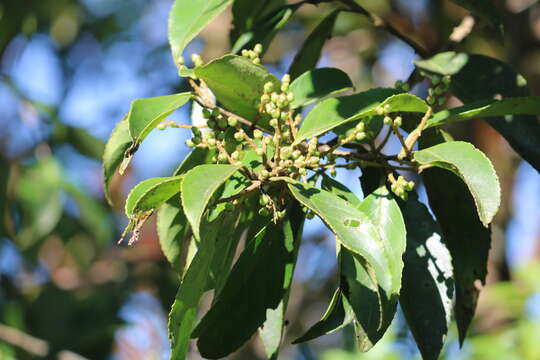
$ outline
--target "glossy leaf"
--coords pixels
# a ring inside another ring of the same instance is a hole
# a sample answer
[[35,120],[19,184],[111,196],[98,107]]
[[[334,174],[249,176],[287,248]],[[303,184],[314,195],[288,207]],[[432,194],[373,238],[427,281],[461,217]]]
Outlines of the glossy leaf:
[[260,103],[260,98],[263,93],[264,84],[268,82],[273,82],[276,86],[280,85],[278,79],[267,71],[263,66],[253,64],[252,61],[244,57],[233,55],[226,55],[207,64],[195,70],[196,75],[205,82],[215,95],[217,99],[224,107],[242,117],[253,120],[257,116]]
[[181,252],[184,240],[187,235],[189,227],[181,206],[180,196],[173,196],[158,209],[157,214],[156,226],[162,252],[173,267],[176,270],[180,273],[181,260]]
[[324,190],[328,191],[348,202],[348,204],[354,207],[359,208],[362,202],[360,199],[345,186],[336,180],[329,176],[325,174],[323,174],[321,186]]
[[185,173],[195,167],[199,165],[212,163],[212,158],[216,152],[215,150],[210,150],[207,148],[195,148],[186,156],[178,167],[175,171],[173,175],[181,175]]
[[453,141],[440,144],[419,151],[414,153],[414,159],[421,164],[437,166],[450,171],[454,173],[462,179],[467,185],[475,201],[476,206],[481,222],[487,227],[498,210],[500,204],[501,192],[498,178],[490,161],[485,155],[471,144],[466,142]]
[[132,102],[130,110],[127,116],[129,124],[129,130],[135,146],[139,145],[152,129],[153,129],[164,119],[177,109],[189,101],[191,97],[191,93],[181,93],[177,94],[150,98],[139,99]]
[[299,130],[296,140],[297,143],[307,138],[320,135],[342,124],[366,117],[377,115],[377,108],[388,105],[390,112],[417,112],[422,113],[427,111],[427,104],[419,98],[410,94],[396,94],[396,90],[392,89],[388,89],[378,88],[354,95],[327,99],[319,104],[308,114]]
[[220,165],[208,164],[195,167],[185,174],[181,186],[181,193],[182,205],[187,218],[191,225],[194,235],[198,240],[200,237],[200,225],[203,214],[210,200],[219,187],[238,170],[242,166],[230,165]]
[[321,336],[331,334],[343,328],[351,323],[354,319],[354,313],[351,308],[346,297],[342,293],[340,289],[335,291],[330,303],[325,313],[320,320],[315,324],[303,335],[299,338],[293,341],[293,344],[296,344],[312,340]]
[[400,304],[423,358],[427,360],[434,360],[438,359],[448,332],[452,315],[452,302],[454,290],[452,260],[449,252],[442,239],[442,233],[440,227],[430,214],[426,206],[419,202],[412,194],[406,202],[400,202],[407,230],[407,245],[400,298]]
[[168,36],[173,58],[176,62],[180,55],[181,56],[184,49],[191,40],[198,35],[201,30],[232,3],[232,0],[175,0],[169,15],[168,32]]
[[172,350],[171,359],[178,360],[182,360],[186,359],[190,337],[197,317],[199,301],[205,290],[216,248],[216,241],[220,228],[221,221],[217,220],[207,225],[199,244],[199,248],[190,264],[188,269],[184,276],[177,293],[169,315],[169,322],[168,327]]
[[124,155],[133,143],[129,130],[129,124],[126,117],[118,123],[112,132],[106,145],[103,155],[103,166],[104,188],[105,197],[110,205],[112,205],[112,201],[109,187],[112,179],[116,171],[124,159]]
[[323,19],[306,39],[294,59],[289,69],[289,73],[292,79],[295,79],[305,72],[313,69],[317,64],[321,55],[323,47],[327,39],[331,37],[334,25],[341,9],[336,9]]
[[346,73],[336,68],[320,68],[305,72],[294,80],[290,86],[290,90],[294,95],[294,101],[290,104],[291,108],[295,109],[308,104],[321,100],[326,97],[352,88],[353,86],[352,82]]
[[[469,326],[474,315],[480,290],[479,284],[484,284],[487,272],[487,262],[491,239],[491,232],[489,228],[484,227],[477,215],[473,198],[468,192],[467,187],[460,178],[449,176],[445,170],[437,168],[430,168],[422,173],[428,196],[430,208],[432,209],[443,232],[445,242],[451,254],[455,277],[456,294],[455,313],[460,342],[463,343]],[[422,148],[428,147],[444,141],[443,137],[431,129],[423,133],[420,144]]]
[[291,282],[298,243],[293,229],[298,229],[297,219],[286,218],[277,224],[270,223],[249,242],[234,266],[222,291],[212,307],[202,319],[192,335],[198,338],[197,345],[202,356],[208,358],[219,358],[224,357],[236,350],[251,337],[266,320],[267,310],[278,308]]
[[392,286],[391,290],[380,288],[373,278],[373,267],[353,254],[340,253],[342,277],[347,282],[347,290],[345,294],[356,316],[355,329],[361,351],[366,351],[372,348],[382,337],[393,320],[397,305],[398,297],[401,285],[401,277],[404,264],[402,257],[406,247],[406,229],[400,208],[384,185],[364,199],[359,209],[369,217],[376,228],[381,238],[389,265],[388,271],[392,277]]
[[294,182],[289,184],[289,188],[293,196],[303,205],[310,209],[319,216],[336,235],[337,239],[341,245],[363,258],[373,267],[378,285],[382,287],[384,291],[391,292],[394,284],[393,274],[389,271],[390,267],[389,260],[386,256],[384,245],[375,227],[367,215],[351,205],[346,201],[334,194],[303,183]]
[[508,98],[500,100],[492,100],[476,102],[459,107],[441,111],[435,114],[428,122],[426,128],[437,126],[448,123],[466,120],[474,118],[499,117],[509,115],[540,115],[540,97],[529,96],[529,97]]
[[[449,52],[436,55],[432,59],[416,62],[418,68],[440,75],[452,75],[452,81],[450,87],[451,92],[466,104],[497,98],[507,99],[505,98],[525,97],[530,95],[526,80],[507,64],[495,59],[486,56]],[[504,117],[485,119],[488,123],[500,133],[519,154],[540,172],[540,124],[537,117],[524,115],[508,115]]]
[[127,198],[125,208],[126,214],[130,217],[139,213],[145,212],[157,209],[161,205],[179,192],[180,192],[181,176],[177,176],[173,177],[161,177],[148,179],[140,183],[133,188]]

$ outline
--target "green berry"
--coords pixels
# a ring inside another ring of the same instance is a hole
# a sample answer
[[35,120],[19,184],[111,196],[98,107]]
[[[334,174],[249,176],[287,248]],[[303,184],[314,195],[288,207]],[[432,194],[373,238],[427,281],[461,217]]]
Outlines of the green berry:
[[262,156],[264,152],[262,148],[258,148],[255,150],[257,155],[260,156]]
[[445,85],[449,85],[451,82],[451,77],[449,75],[445,75],[442,80]]
[[240,152],[236,151],[234,151],[231,155],[231,159],[235,160],[239,160],[240,156]]
[[269,122],[270,126],[274,127],[272,128],[277,128],[279,126],[278,119],[274,118],[272,118]]
[[214,148],[216,145],[216,141],[217,143],[216,139],[212,138],[210,138],[206,140],[208,145],[210,148]]
[[294,94],[292,92],[288,92],[290,93],[287,93],[287,98],[288,102],[293,102],[294,100]]
[[260,130],[259,129],[255,129],[253,133],[254,138],[258,140],[259,140],[263,138],[263,132]]
[[387,116],[385,116],[383,121],[384,125],[392,125],[393,123],[393,119],[391,117]]
[[364,132],[358,132],[357,134],[356,132],[355,139],[358,141],[360,141],[364,140],[367,136],[368,135]]
[[258,65],[261,63],[260,58],[257,57],[253,59],[252,62],[253,64]]
[[212,112],[208,109],[207,108],[203,108],[202,113],[203,117],[207,119],[208,119],[212,116]]
[[393,126],[396,127],[400,127],[402,124],[402,118],[403,117],[399,116],[395,118],[393,122]]
[[267,94],[263,94],[260,99],[262,104],[266,104],[270,102],[270,100],[271,100],[269,95]]
[[289,84],[291,80],[291,78],[289,74],[285,74],[282,78],[281,80],[283,84],[284,83]]
[[244,57],[249,57],[249,51],[247,49],[243,49],[241,52],[241,55]]
[[203,65],[204,65],[203,61],[200,55],[196,53],[192,54],[192,61],[195,67],[199,67]]
[[238,123],[238,118],[232,116],[228,118],[228,125],[232,127],[236,127]]
[[332,177],[336,177],[337,173],[335,168],[331,168],[330,170],[330,174]]
[[274,86],[273,82],[267,82],[264,86],[264,92],[267,93],[271,93],[273,91],[274,87]]
[[223,129],[227,128],[228,124],[228,122],[225,118],[221,118],[219,119],[218,119],[217,123],[219,128]]
[[253,51],[258,55],[260,55],[262,53],[263,49],[262,45],[259,43],[254,46]]
[[259,199],[259,204],[263,206],[265,206],[269,204],[271,200],[270,197],[266,194],[262,194]]
[[357,128],[355,129],[361,132],[364,131],[365,127],[365,123],[361,121],[361,122],[358,123],[355,128]]

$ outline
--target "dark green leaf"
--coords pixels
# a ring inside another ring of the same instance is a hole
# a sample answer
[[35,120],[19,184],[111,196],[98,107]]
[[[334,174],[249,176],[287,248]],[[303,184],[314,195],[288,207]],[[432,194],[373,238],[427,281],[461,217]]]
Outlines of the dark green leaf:
[[373,267],[377,284],[390,294],[394,286],[394,274],[390,270],[389,260],[385,251],[384,245],[376,228],[366,214],[354,207],[338,196],[327,191],[319,189],[309,185],[297,182],[289,184],[289,188],[294,197],[303,205],[310,209],[322,219],[336,235],[340,244],[353,253],[363,257]]
[[190,264],[179,288],[169,316],[169,322],[168,327],[172,350],[171,359],[178,360],[182,360],[186,359],[189,342],[196,318],[200,299],[205,290],[216,248],[216,241],[220,228],[221,222],[219,219],[214,222],[209,224],[205,224],[205,230],[199,244],[199,248]]
[[406,202],[400,202],[407,230],[407,245],[400,298],[400,303],[412,333],[424,359],[429,360],[435,360],[439,358],[450,324],[452,313],[452,302],[454,289],[453,278],[453,272],[450,253],[442,241],[442,233],[439,226],[430,214],[426,206],[419,202],[412,194]]
[[232,165],[220,165],[209,164],[205,165],[200,165],[195,167],[185,174],[181,186],[181,191],[182,205],[185,213],[191,225],[194,235],[198,240],[200,237],[200,225],[203,214],[210,200],[219,187],[238,170],[242,166]]
[[323,174],[321,186],[324,190],[328,191],[336,195],[342,199],[348,202],[348,204],[354,207],[359,208],[362,202],[361,200],[344,185],[325,174]]
[[268,309],[277,309],[291,284],[298,243],[298,234],[294,231],[300,228],[301,219],[287,217],[278,224],[270,223],[252,240],[248,244],[235,265],[220,295],[211,308],[201,321],[193,333],[193,337],[198,337],[198,347],[202,356],[209,358],[220,358],[226,356],[240,347],[263,324],[266,319]]
[[427,128],[453,122],[466,120],[474,118],[499,117],[509,115],[540,115],[540,97],[529,96],[529,97],[508,98],[501,100],[490,100],[475,102],[459,107],[441,111],[435,114],[427,123]]
[[[416,62],[417,67],[440,75],[452,75],[450,91],[466,104],[482,101],[486,99],[525,97],[530,95],[526,80],[508,65],[496,59],[480,55],[464,54],[449,52],[439,54],[428,60]],[[520,155],[540,172],[540,124],[536,116],[518,115],[510,115],[504,117],[487,119],[488,123],[500,133]]]
[[[483,226],[476,213],[474,199],[470,196],[466,185],[458,177],[450,177],[444,169],[430,168],[422,173],[428,196],[430,206],[436,216],[443,232],[445,242],[451,254],[455,277],[456,294],[455,315],[458,327],[460,342],[463,343],[468,328],[474,315],[480,289],[476,282],[484,284],[487,271],[487,262],[490,245],[491,230]],[[421,147],[431,146],[444,141],[443,137],[431,130],[427,130],[421,137]]]
[[271,13],[284,6],[285,6],[285,0],[278,0],[262,1],[254,3],[252,0],[235,0],[232,7],[233,23],[234,28],[231,31],[231,43],[235,43],[238,38],[243,34],[251,30],[256,30],[256,25],[260,19],[264,18]]
[[173,58],[176,62],[186,46],[193,38],[197,36],[202,29],[225,9],[233,0],[175,0],[173,6],[169,15],[168,36]]
[[458,141],[453,141],[440,144],[418,151],[414,153],[414,159],[418,162],[423,165],[427,164],[443,168],[452,172],[461,178],[467,185],[475,201],[476,207],[481,221],[487,227],[498,210],[500,204],[501,192],[498,178],[490,161],[482,152],[478,150],[470,143]]
[[307,38],[296,55],[290,67],[289,72],[292,79],[295,79],[305,72],[314,69],[318,62],[324,45],[327,39],[331,37],[335,22],[341,9],[336,9],[323,19]]
[[327,99],[316,106],[307,116],[299,130],[295,142],[297,143],[307,138],[320,135],[342,124],[366,117],[377,115],[377,109],[389,105],[389,112],[417,112],[421,113],[426,112],[428,107],[424,101],[414,95],[408,94],[396,94],[396,90],[378,88],[354,95]]
[[180,186],[182,178],[181,176],[176,176],[174,177],[161,177],[148,179],[140,183],[133,188],[127,198],[125,208],[126,215],[130,217],[140,213],[155,210],[180,191]]
[[346,297],[342,295],[342,290],[336,290],[328,307],[325,313],[322,317],[320,321],[315,324],[303,335],[299,338],[293,341],[293,344],[296,344],[312,340],[321,336],[333,333],[343,328],[349,324],[354,320],[354,313],[351,308]]
[[[252,49],[259,42],[263,47],[263,53],[267,48],[279,30],[283,28],[287,23],[301,4],[297,3],[284,6],[279,8],[258,20],[254,26],[248,31],[242,34],[235,40],[231,53],[238,53],[243,49]],[[254,5],[250,3],[249,7],[254,7]]]
[[199,165],[212,163],[212,158],[216,152],[215,150],[210,150],[207,148],[195,148],[186,156],[182,162],[175,171],[173,175],[181,175],[185,173],[195,167]]
[[341,257],[341,275],[347,285],[347,291],[343,291],[356,315],[355,329],[361,351],[366,351],[372,348],[383,336],[394,317],[401,284],[401,277],[404,264],[402,257],[406,247],[406,229],[400,208],[384,185],[364,199],[359,208],[363,213],[367,214],[376,228],[381,238],[389,265],[388,271],[392,277],[392,289],[386,289],[379,287],[374,278],[373,267],[363,259],[342,249]]
[[179,194],[178,196],[174,196],[162,205],[158,210],[157,215],[156,226],[161,248],[164,254],[175,270],[177,270],[180,274],[181,258],[181,252],[184,240],[186,237],[189,229],[186,218],[181,207],[181,202]]
[[107,142],[103,155],[103,164],[104,190],[105,196],[110,205],[112,205],[112,201],[110,193],[109,186],[114,174],[124,159],[124,155],[128,149],[132,146],[133,142],[129,130],[129,124],[126,116],[122,121],[117,124]]
[[215,95],[217,99],[224,107],[238,115],[248,119],[253,119],[257,116],[260,103],[260,98],[263,93],[264,84],[268,82],[273,82],[275,86],[279,86],[279,82],[277,78],[271,74],[262,66],[253,64],[252,61],[244,57],[232,55],[227,55],[196,69],[195,74],[205,82]]
[[470,11],[474,14],[489,21],[492,25],[496,27],[502,38],[503,32],[503,26],[501,13],[498,11],[497,7],[492,0],[452,0],[453,2]]
[[184,105],[191,97],[191,93],[178,93],[180,94],[169,95],[150,98],[140,99],[133,101],[131,105],[130,111],[127,116],[129,124],[129,131],[134,143],[134,146],[138,146],[148,134],[153,129],[164,119],[177,109]]
[[354,86],[347,74],[340,70],[335,68],[321,68],[305,72],[293,81],[290,86],[290,90],[294,95],[294,100],[290,106],[294,109],[321,100],[326,97],[339,92],[350,89]]

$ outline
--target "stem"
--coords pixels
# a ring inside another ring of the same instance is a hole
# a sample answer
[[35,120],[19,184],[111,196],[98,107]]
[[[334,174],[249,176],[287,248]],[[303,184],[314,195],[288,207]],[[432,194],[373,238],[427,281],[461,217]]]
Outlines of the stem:
[[428,109],[424,116],[421,120],[419,124],[409,135],[405,141],[405,145],[402,149],[398,156],[398,159],[403,159],[410,154],[412,150],[414,145],[418,140],[427,123],[433,112],[432,107],[428,107]]

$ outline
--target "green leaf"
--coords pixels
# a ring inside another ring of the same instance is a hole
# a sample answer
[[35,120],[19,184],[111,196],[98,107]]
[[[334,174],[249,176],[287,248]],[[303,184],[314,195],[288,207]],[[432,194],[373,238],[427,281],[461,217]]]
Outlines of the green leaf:
[[460,177],[467,185],[475,201],[476,206],[481,222],[487,227],[498,210],[500,204],[501,192],[498,178],[491,163],[487,157],[470,143],[457,141],[439,144],[429,148],[418,151],[414,153],[414,158],[419,164],[436,166],[450,171]]
[[137,214],[157,209],[160,206],[180,191],[180,186],[182,178],[181,176],[177,176],[173,177],[165,177],[151,178],[143,181],[133,188],[127,198],[125,208],[126,215],[132,217]]
[[404,264],[402,257],[406,247],[406,229],[400,208],[387,189],[382,186],[366,198],[359,207],[360,211],[368,215],[378,232],[383,243],[385,254],[389,265],[388,270],[392,279],[392,285],[391,289],[380,288],[374,279],[373,266],[351,253],[344,252],[340,253],[342,277],[347,284],[347,290],[345,294],[356,316],[355,329],[359,342],[359,346],[362,351],[369,351],[382,337],[391,323],[394,317],[401,285],[401,277]]
[[267,71],[263,66],[253,64],[252,61],[244,57],[233,55],[226,55],[207,64],[195,70],[196,75],[205,82],[215,95],[217,99],[224,107],[238,115],[248,119],[253,119],[257,116],[260,103],[260,98],[263,93],[264,84],[268,82],[273,82],[277,88],[280,84],[278,79]]
[[105,147],[103,155],[103,166],[104,188],[105,197],[110,205],[112,205],[112,201],[109,186],[114,174],[124,159],[124,155],[133,143],[129,130],[129,124],[126,117],[116,125]]
[[495,5],[492,0],[451,0],[455,3],[468,10],[474,14],[490,22],[499,32],[502,39],[502,37],[504,32],[502,18],[501,14]]
[[[530,95],[526,80],[507,64],[495,59],[481,55],[463,54],[451,52],[445,52],[437,55],[430,59],[416,63],[418,68],[441,75],[452,75],[452,81],[450,85],[451,92],[466,104],[487,99],[525,97]],[[518,153],[540,172],[540,124],[536,116],[516,115],[508,115],[504,117],[487,119],[486,121],[501,134]]]
[[362,202],[360,199],[345,186],[331,177],[325,174],[323,174],[321,186],[324,190],[328,191],[348,202],[348,204],[356,208],[359,208]]
[[298,244],[298,237],[294,230],[300,228],[299,223],[303,220],[287,217],[278,224],[270,223],[250,241],[234,266],[224,287],[214,304],[193,332],[193,336],[198,338],[197,345],[202,356],[208,358],[219,358],[224,357],[236,350],[265,322],[268,309],[278,309],[291,283]]
[[427,123],[426,128],[437,126],[448,123],[466,120],[474,118],[499,117],[509,115],[540,115],[540,97],[531,96],[527,97],[508,98],[500,100],[490,100],[475,102],[459,107],[441,111],[435,114]]
[[61,191],[62,179],[64,175],[60,164],[51,156],[47,156],[40,159],[35,163],[29,166],[23,168],[16,184],[15,193],[21,221],[16,238],[18,247],[23,250],[29,249],[55,228],[62,216],[64,204]]
[[410,94],[396,94],[396,90],[390,89],[377,88],[359,94],[348,96],[327,99],[316,106],[307,116],[299,130],[295,142],[298,143],[304,139],[320,135],[342,124],[366,117],[377,115],[377,108],[388,105],[390,112],[416,112],[423,113],[427,111],[427,104],[419,98]]
[[231,31],[231,43],[235,43],[241,35],[251,30],[256,31],[259,20],[264,18],[268,15],[285,6],[285,0],[277,0],[263,1],[254,3],[250,0],[235,0],[232,7],[233,22],[233,28]]
[[212,163],[212,159],[216,152],[215,150],[210,150],[207,148],[195,148],[186,156],[176,170],[175,169],[174,175],[181,175],[185,173],[195,167],[199,165]]
[[268,309],[266,313],[266,320],[261,328],[259,328],[259,335],[263,343],[267,357],[272,360],[277,360],[281,342],[284,334],[286,322],[285,317],[290,295],[295,266],[300,242],[302,237],[303,227],[305,216],[304,212],[298,204],[294,204],[288,211],[287,216],[292,219],[292,227],[295,243],[291,245],[289,238],[287,248],[289,249],[294,245],[294,259],[286,265],[285,272],[284,285],[285,293],[279,305],[276,309]]
[[74,199],[79,211],[79,220],[89,234],[93,235],[97,244],[101,247],[109,246],[113,236],[112,229],[113,229],[107,209],[103,206],[101,202],[82,191],[76,186],[66,181],[62,181],[61,185],[64,191]]
[[307,71],[312,70],[317,64],[321,55],[323,47],[327,39],[331,37],[335,22],[341,9],[336,9],[323,19],[306,39],[294,59],[289,69],[289,73],[292,79],[295,79],[299,76]]
[[130,111],[127,116],[129,124],[129,130],[135,146],[137,146],[141,143],[151,130],[155,128],[159,123],[173,112],[185,104],[192,97],[190,92],[176,94],[135,100],[131,105]]
[[345,327],[354,320],[354,313],[351,308],[346,297],[343,295],[341,290],[337,289],[334,294],[328,307],[325,313],[320,320],[309,329],[305,334],[293,341],[293,344],[296,344],[312,340],[321,336],[331,334]]
[[[474,201],[463,181],[455,177],[450,177],[444,169],[430,168],[422,173],[428,196],[430,207],[434,212],[443,232],[445,242],[451,254],[455,277],[456,294],[455,315],[459,334],[460,342],[463,343],[469,326],[474,315],[480,289],[477,284],[484,284],[487,272],[487,263],[491,237],[491,230],[483,226],[476,213]],[[422,134],[419,145],[423,148],[445,141],[443,137],[430,129]]]
[[454,290],[452,260],[449,252],[442,239],[442,233],[440,227],[430,214],[426,206],[420,203],[412,193],[407,202],[400,202],[407,230],[407,248],[405,254],[405,262],[400,300],[400,304],[423,358],[427,360],[435,360],[439,358],[450,324],[452,315],[452,302]]
[[172,197],[159,208],[157,214],[156,226],[162,252],[175,270],[177,270],[180,274],[181,266],[181,252],[184,240],[187,236],[189,227],[181,206],[181,200],[179,195]]
[[168,36],[173,58],[175,63],[181,55],[184,49],[191,40],[198,35],[201,30],[224,10],[233,0],[175,0],[169,15]]
[[[243,49],[252,49],[259,42],[263,47],[263,54],[269,46],[271,42],[279,31],[284,27],[294,14],[297,9],[301,6],[301,2],[280,7],[271,12],[257,21],[255,25],[250,28],[250,31],[245,32],[238,37],[234,42],[231,52],[234,53],[238,53]],[[252,3],[248,6],[253,8],[256,6]]]
[[340,244],[353,253],[361,256],[373,267],[377,284],[390,293],[394,286],[393,274],[389,270],[391,266],[385,252],[384,245],[375,227],[367,215],[351,205],[346,201],[334,194],[303,183],[293,182],[288,185],[293,196],[303,205],[310,209],[320,217],[335,234]]
[[347,74],[340,70],[335,68],[320,68],[305,72],[294,80],[290,86],[290,90],[294,95],[294,101],[290,104],[291,108],[295,109],[314,102],[319,101],[323,98],[352,88],[353,84]]
[[219,233],[221,221],[218,219],[212,223],[206,224],[204,233],[199,244],[199,248],[190,264],[188,269],[182,281],[177,293],[169,315],[169,323],[168,325],[172,348],[171,359],[178,360],[182,360],[186,359],[190,337],[195,323],[200,299],[205,290],[216,248],[216,239]]
[[198,240],[200,237],[200,225],[203,214],[210,200],[219,187],[238,170],[242,166],[232,165],[222,165],[206,164],[195,167],[185,174],[181,186],[181,193],[182,205],[187,218],[191,225],[194,235]]

